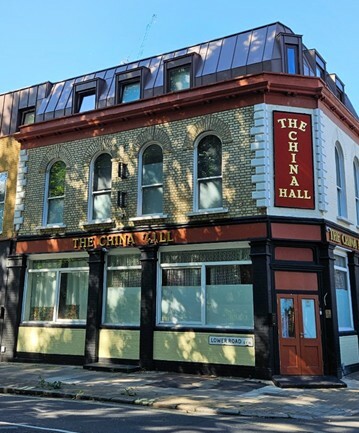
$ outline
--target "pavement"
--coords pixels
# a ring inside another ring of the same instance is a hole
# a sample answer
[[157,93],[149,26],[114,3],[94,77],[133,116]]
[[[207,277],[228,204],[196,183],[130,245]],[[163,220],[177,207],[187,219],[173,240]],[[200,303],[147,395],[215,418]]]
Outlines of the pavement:
[[346,376],[342,380],[348,386],[341,388],[305,389],[276,387],[271,381],[211,376],[205,376],[163,372],[143,371],[129,373],[87,370],[80,366],[16,363],[0,363],[0,393],[65,398],[106,402],[117,404],[130,404],[147,406],[156,409],[168,409],[191,413],[260,417],[262,418],[331,419],[354,416],[359,414],[359,372]]

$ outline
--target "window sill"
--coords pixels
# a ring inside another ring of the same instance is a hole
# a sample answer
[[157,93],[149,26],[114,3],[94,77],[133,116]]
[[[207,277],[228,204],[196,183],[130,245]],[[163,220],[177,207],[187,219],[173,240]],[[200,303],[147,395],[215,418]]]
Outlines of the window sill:
[[111,219],[108,219],[104,220],[99,220],[87,221],[80,223],[80,224],[84,230],[90,230],[98,228],[111,228],[115,227],[115,221]]
[[222,214],[227,213],[229,212],[228,208],[215,208],[217,209],[200,210],[188,213],[187,216],[191,217],[192,216],[204,216],[214,214]]
[[232,327],[224,325],[220,326],[197,324],[188,324],[160,323],[156,323],[156,329],[160,331],[160,330],[164,330],[168,331],[168,330],[188,332],[193,330],[206,332],[223,333],[250,334],[254,333],[254,327]]
[[86,326],[86,321],[75,321],[67,320],[69,321],[63,320],[65,321],[55,321],[57,322],[51,321],[24,321],[20,323],[21,328],[22,327],[44,327],[65,328],[85,328]]
[[165,219],[169,216],[166,214],[153,214],[151,215],[146,215],[135,217],[129,218],[129,221],[133,221],[134,222],[138,221],[142,221],[158,219]]
[[35,228],[37,230],[41,232],[42,233],[52,233],[56,232],[63,231],[65,230],[67,226],[64,224],[52,224],[54,225],[39,226]]
[[349,225],[353,225],[353,222],[352,222],[346,218],[341,216],[337,216],[337,220],[341,222],[343,222]]

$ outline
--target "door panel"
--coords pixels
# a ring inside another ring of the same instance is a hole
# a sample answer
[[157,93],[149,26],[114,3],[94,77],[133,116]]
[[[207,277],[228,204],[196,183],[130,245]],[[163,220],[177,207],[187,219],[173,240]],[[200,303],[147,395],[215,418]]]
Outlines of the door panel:
[[323,374],[322,356],[322,350],[320,334],[320,326],[318,307],[318,298],[314,295],[293,295],[286,294],[278,296],[279,338],[280,360],[280,370],[281,374],[292,375],[319,375]]

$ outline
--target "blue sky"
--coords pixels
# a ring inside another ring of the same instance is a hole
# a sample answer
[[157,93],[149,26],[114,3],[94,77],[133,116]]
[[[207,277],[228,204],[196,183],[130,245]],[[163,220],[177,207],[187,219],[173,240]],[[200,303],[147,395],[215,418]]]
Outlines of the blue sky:
[[295,33],[303,35],[303,42],[309,48],[316,48],[326,61],[328,71],[337,74],[344,83],[348,94],[355,108],[359,113],[359,85],[356,79],[359,73],[359,30],[359,0],[300,0],[296,1],[280,0],[188,0],[171,1],[167,0],[139,0],[135,1],[113,0],[98,1],[94,0],[17,0],[12,2],[0,0],[1,23],[0,28],[1,47],[0,52],[0,93],[47,81],[53,82],[114,66],[121,63],[158,54],[279,21],[290,27]]

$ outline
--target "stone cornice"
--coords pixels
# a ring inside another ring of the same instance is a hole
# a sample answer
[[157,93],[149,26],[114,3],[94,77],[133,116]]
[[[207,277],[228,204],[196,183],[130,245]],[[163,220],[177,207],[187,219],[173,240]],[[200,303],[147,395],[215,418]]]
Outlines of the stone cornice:
[[331,113],[358,138],[359,134],[359,122],[349,111],[326,87],[324,82],[320,78],[274,73],[263,73],[254,75],[246,76],[170,94],[163,95],[126,104],[109,107],[23,126],[19,132],[15,134],[16,139],[22,143],[23,148],[30,148],[96,136],[188,118],[213,112],[263,103],[310,108],[324,107]]

